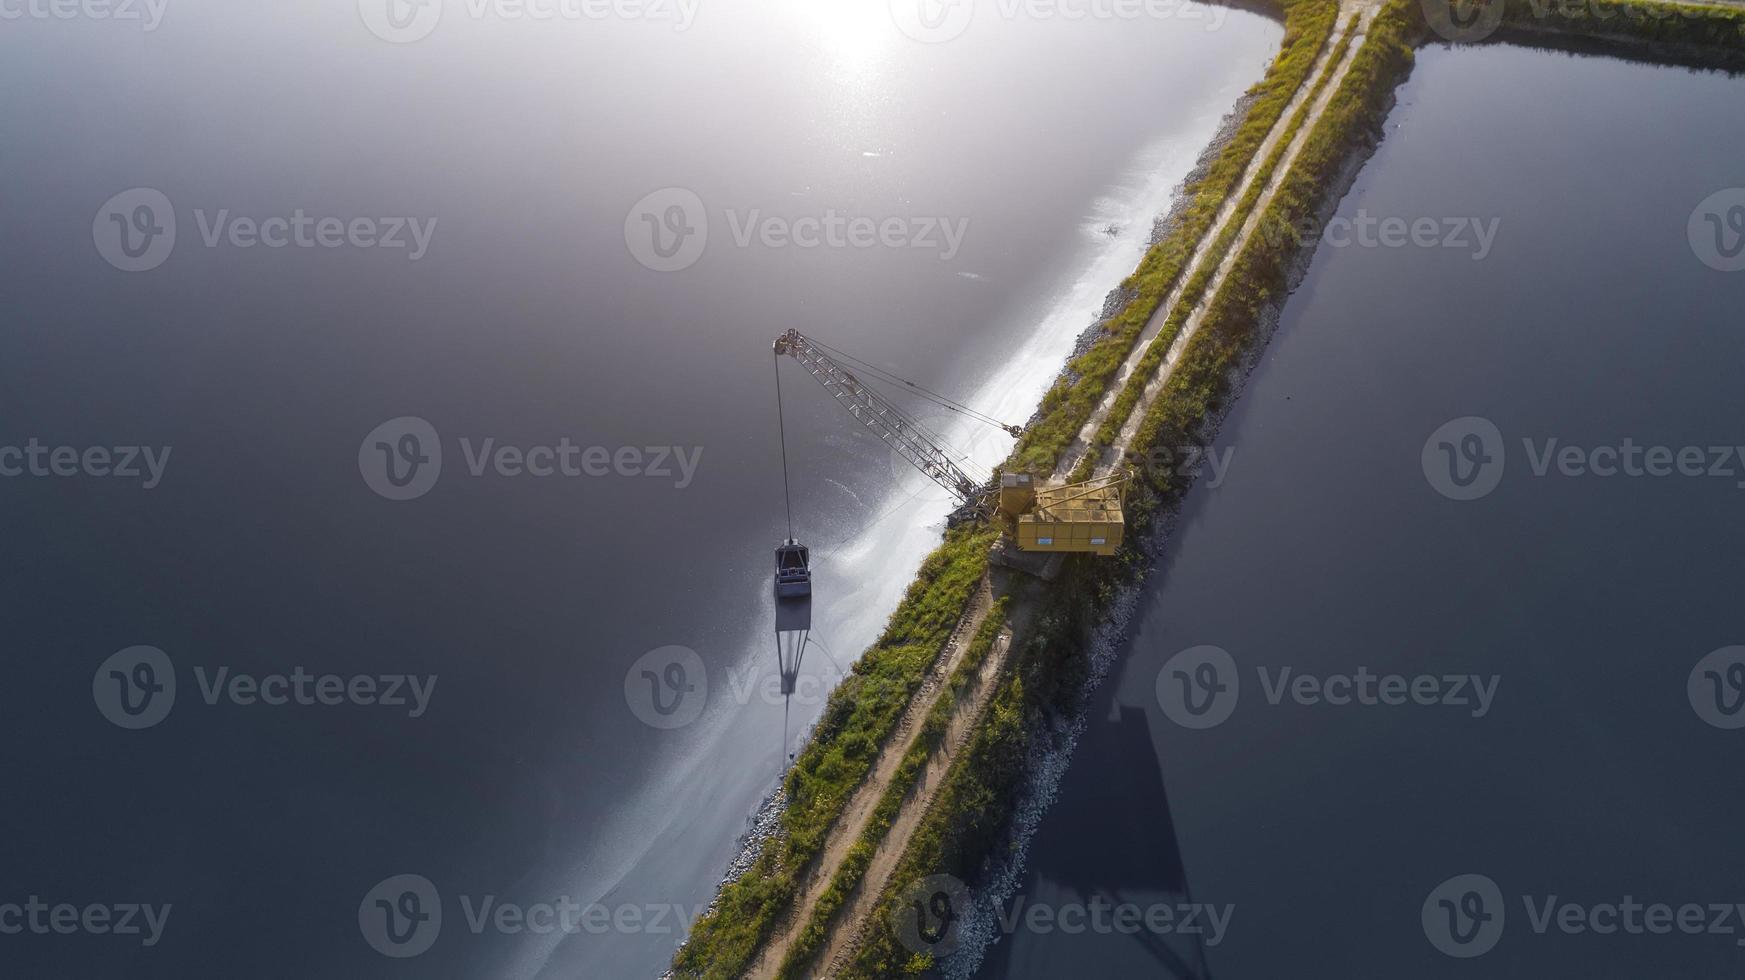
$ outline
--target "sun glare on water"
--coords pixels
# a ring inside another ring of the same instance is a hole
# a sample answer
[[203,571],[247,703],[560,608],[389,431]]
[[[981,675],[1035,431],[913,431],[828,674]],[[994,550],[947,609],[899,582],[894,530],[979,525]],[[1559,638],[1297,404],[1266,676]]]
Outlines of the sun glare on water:
[[834,82],[849,87],[873,85],[876,81],[879,67],[896,43],[903,39],[891,18],[888,0],[790,0],[786,7],[807,27],[805,33],[814,40],[830,63]]

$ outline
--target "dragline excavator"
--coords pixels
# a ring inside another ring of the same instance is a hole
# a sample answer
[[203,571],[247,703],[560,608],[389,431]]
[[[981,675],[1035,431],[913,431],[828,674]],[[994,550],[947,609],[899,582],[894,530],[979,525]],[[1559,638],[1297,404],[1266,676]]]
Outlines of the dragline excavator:
[[[1020,437],[1023,428],[1002,422],[790,329],[774,341],[774,355],[793,358],[853,417],[934,482],[953,494],[961,504],[955,519],[987,519],[997,514],[1018,549],[1027,552],[1085,552],[1111,556],[1122,542],[1125,473],[1062,486],[1041,487],[1030,473],[1002,473],[999,480],[974,478],[966,470],[971,461],[941,445],[934,434],[865,381],[861,375]],[[778,591],[784,556],[791,564],[795,553],[778,551]],[[805,550],[791,536],[784,548]],[[858,365],[859,375],[846,364]]]
[[[810,646],[812,581],[809,549],[794,536],[781,391],[781,358],[786,355],[800,364],[854,418],[961,503],[952,521],[999,519],[1008,541],[1020,551],[1044,554],[1018,563],[999,546],[989,558],[1049,578],[1064,553],[1080,552],[1113,555],[1124,532],[1123,489],[1128,476],[1109,476],[1066,486],[1038,487],[1029,473],[1010,472],[977,480],[973,461],[943,445],[926,427],[863,380],[863,376],[1019,437],[1023,428],[1005,423],[790,329],[774,341],[777,401],[788,536],[775,552],[775,636],[783,699],[795,692],[804,652]],[[788,713],[784,706],[783,745],[787,749]]]

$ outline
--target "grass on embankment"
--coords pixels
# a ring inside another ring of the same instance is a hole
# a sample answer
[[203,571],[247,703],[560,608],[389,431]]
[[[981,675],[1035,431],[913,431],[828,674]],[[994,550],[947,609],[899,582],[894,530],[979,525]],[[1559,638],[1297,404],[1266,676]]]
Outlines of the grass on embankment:
[[1095,434],[1089,451],[1068,477],[1068,483],[1090,479],[1102,451],[1112,445],[1160,368],[1169,350],[1194,311],[1252,211],[1311,112],[1316,99],[1320,96],[1353,42],[1359,21],[1353,17],[1327,60],[1327,67],[1290,121],[1239,202],[1234,220],[1222,231],[1186,288],[1162,330],[1153,340]]
[[[1614,39],[1707,49],[1738,54],[1745,53],[1745,8],[1643,0],[1506,0],[1502,24],[1506,35],[1552,33],[1602,40]],[[1718,61],[1738,63],[1737,57]]]
[[1260,231],[1249,240],[1223,288],[1214,298],[1199,332],[1139,427],[1138,440],[1146,445],[1192,443],[1208,415],[1221,410],[1230,394],[1231,378],[1252,343],[1266,307],[1283,302],[1291,268],[1303,249],[1313,247],[1314,239],[1301,240],[1295,230],[1314,225],[1328,187],[1335,184],[1355,145],[1378,129],[1397,83],[1405,77],[1413,63],[1412,42],[1421,32],[1421,21],[1407,12],[1417,10],[1417,4],[1393,0],[1373,22],[1364,49],[1357,55],[1341,89],[1314,130],[1263,216]]
[[1084,578],[1088,563],[1073,561],[1057,588],[1051,591],[1032,628],[970,740],[951,767],[931,807],[912,836],[886,888],[865,925],[861,945],[841,977],[886,978],[922,973],[933,965],[931,957],[911,952],[897,941],[894,922],[909,885],[932,874],[946,873],[968,881],[1005,835],[1025,770],[1032,721],[1038,723],[1045,712],[1063,711],[1071,687],[1081,679],[1084,662],[1076,639],[1089,625],[1090,605],[1080,598],[1091,593]]
[[909,749],[862,833],[812,910],[804,930],[796,939],[777,974],[783,979],[808,977],[812,959],[820,952],[832,921],[860,884],[878,847],[915,788],[920,775],[935,750],[940,746],[962,697],[970,689],[1003,628],[1011,597],[1003,596],[997,600],[971,642],[945,689],[941,692],[913,745]]
[[673,965],[676,976],[730,979],[743,973],[777,917],[785,913],[796,899],[802,873],[817,855],[849,796],[863,781],[934,660],[941,654],[983,575],[995,531],[985,526],[948,531],[944,544],[928,557],[877,642],[855,663],[850,675],[832,692],[812,736],[785,778],[786,806],[780,818],[780,832],[767,841],[757,860],[738,880],[722,888],[712,909],[694,923],[689,942],[676,953]]
[[[921,973],[933,965],[930,957],[904,949],[894,933],[895,913],[908,885],[929,875],[947,873],[972,882],[988,860],[998,858],[1023,781],[1030,734],[1075,708],[1088,667],[1080,645],[1108,598],[1144,559],[1128,551],[1121,562],[1072,561],[1021,651],[1009,681],[996,694],[990,716],[949,772],[936,803],[914,836],[870,922],[862,945],[845,978],[878,978]],[[1257,234],[1241,249],[1230,276],[1137,433],[1135,448],[1196,444],[1204,423],[1231,395],[1232,378],[1257,339],[1265,308],[1283,302],[1290,268],[1302,246],[1291,235]],[[1293,227],[1316,212],[1353,149],[1377,133],[1396,84],[1411,70],[1412,42],[1419,29],[1416,0],[1392,0],[1373,24],[1346,77],[1267,211],[1267,220]],[[1176,473],[1160,473],[1136,494],[1128,515],[1137,541],[1158,511],[1184,492],[1188,481]]]
[[1174,286],[1259,147],[1307,77],[1332,30],[1338,9],[1330,0],[1284,0],[1271,6],[1284,15],[1285,33],[1280,52],[1253,90],[1242,122],[1202,178],[1184,191],[1190,200],[1167,235],[1148,250],[1138,269],[1121,284],[1130,299],[1105,325],[1091,348],[1068,363],[1068,370],[1042,398],[1040,419],[1026,430],[1006,468],[1015,471],[1049,473],[1090,416],[1159,304]]

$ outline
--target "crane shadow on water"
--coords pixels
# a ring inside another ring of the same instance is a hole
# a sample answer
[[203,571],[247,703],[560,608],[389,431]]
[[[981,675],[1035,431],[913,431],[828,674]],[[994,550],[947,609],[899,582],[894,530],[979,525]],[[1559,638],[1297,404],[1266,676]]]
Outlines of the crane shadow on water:
[[[1194,902],[1146,712],[1138,707],[1115,706],[1115,723],[1089,726],[1077,748],[1075,763],[1062,780],[1057,803],[1049,810],[1031,843],[1023,891],[1028,904],[1087,904],[1098,898],[1112,906],[1176,905]],[[1108,976],[1137,975],[1185,980],[1206,980],[1210,977],[1202,937],[1141,927],[1133,933],[1084,931],[1072,936],[1058,928],[1046,935],[1029,934],[1019,917],[1017,931],[990,948],[978,976],[1012,978],[1059,976],[1058,969]],[[1131,972],[1142,962],[1143,973]]]

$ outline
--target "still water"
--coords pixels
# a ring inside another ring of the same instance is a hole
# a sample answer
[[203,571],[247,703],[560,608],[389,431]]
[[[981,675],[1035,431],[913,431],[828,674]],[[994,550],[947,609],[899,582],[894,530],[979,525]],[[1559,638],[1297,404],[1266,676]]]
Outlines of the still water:
[[[1324,244],[1218,440],[1231,459],[1221,485],[1195,487],[1144,598],[1124,657],[1092,699],[1088,732],[1033,845],[1022,893],[1031,904],[1205,905],[1229,914],[1223,934],[1017,932],[991,949],[981,976],[1388,976],[1731,976],[1742,964],[1739,739],[1708,699],[1698,661],[1745,636],[1737,542],[1745,524],[1745,466],[1730,448],[1731,476],[1624,476],[1622,451],[1664,471],[1677,449],[1727,447],[1742,444],[1745,277],[1705,266],[1687,229],[1700,201],[1745,181],[1739,80],[1594,58],[1493,47],[1425,50],[1387,125],[1386,139],[1339,208],[1341,248]],[[1649,914],[1628,902],[1671,909],[1728,906],[1724,933],[1643,932]],[[1496,427],[1467,454],[1469,426],[1446,438],[1460,462],[1458,487],[1433,432],[1471,415]],[[1432,219],[1420,246],[1390,246],[1365,219]],[[1188,714],[1172,690],[1210,661],[1205,645],[1229,655]],[[1444,248],[1456,219],[1478,219],[1496,230],[1487,255],[1472,234]],[[1443,955],[1452,907],[1476,959]],[[1400,677],[1385,704],[1382,674]]]
[[[1133,268],[1170,191],[1278,45],[1279,26],[1249,14],[1207,10],[1199,20],[1116,22],[982,18],[943,44],[905,37],[886,3],[782,0],[693,8],[694,21],[529,19],[512,6],[447,3],[437,23],[385,20],[371,4],[171,0],[158,23],[28,17],[0,24],[1,447],[76,450],[70,473],[0,480],[0,620],[9,679],[0,688],[7,798],[0,843],[6,902],[170,906],[155,945],[108,934],[0,936],[6,976],[617,977],[659,973],[831,683],[873,636],[938,532],[950,504],[786,364],[795,531],[815,548],[817,646],[787,725],[771,681],[769,551],[784,533],[770,340],[792,326],[1009,421],[1022,422],[1108,290]],[[359,929],[378,884],[401,874],[428,879],[443,921],[427,953],[400,960],[377,955]],[[670,731],[640,721],[625,677],[644,653],[677,645],[702,659],[702,717]],[[708,228],[701,254],[670,272],[634,207],[667,187],[694,194]],[[900,219],[898,245],[797,247],[761,231],[837,218]],[[167,715],[124,729],[97,709],[113,683],[168,675],[177,687]],[[566,936],[497,926],[496,910],[563,906],[602,903],[615,917]],[[1010,446],[1000,432],[926,415],[985,467]],[[136,645],[163,651],[165,674],[99,666]],[[104,476],[128,447],[151,447],[141,477]],[[402,454],[407,428],[377,427],[412,415],[430,427]],[[531,476],[566,454],[581,476]]]

